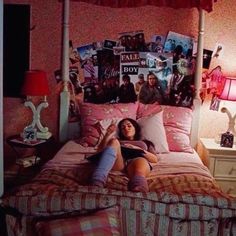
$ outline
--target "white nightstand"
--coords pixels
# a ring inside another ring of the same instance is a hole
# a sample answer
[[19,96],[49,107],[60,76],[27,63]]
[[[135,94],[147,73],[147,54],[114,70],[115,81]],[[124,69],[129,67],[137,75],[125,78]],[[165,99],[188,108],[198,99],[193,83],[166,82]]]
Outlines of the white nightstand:
[[236,145],[233,146],[233,148],[228,148],[222,147],[213,140],[215,139],[201,138],[200,140],[203,147],[203,157],[206,161],[207,159],[208,167],[211,173],[224,192],[225,192],[236,197]]

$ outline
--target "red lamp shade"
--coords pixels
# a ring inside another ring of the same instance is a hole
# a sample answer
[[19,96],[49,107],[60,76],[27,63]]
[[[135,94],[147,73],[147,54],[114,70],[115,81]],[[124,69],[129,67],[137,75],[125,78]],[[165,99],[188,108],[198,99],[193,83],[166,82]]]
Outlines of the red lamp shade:
[[226,78],[224,85],[224,87],[219,98],[224,100],[235,101],[236,101],[236,79],[232,78]]
[[22,89],[22,93],[23,95],[32,96],[45,96],[49,94],[49,88],[47,79],[46,72],[39,70],[29,70],[31,71],[26,71],[25,74],[24,83]]

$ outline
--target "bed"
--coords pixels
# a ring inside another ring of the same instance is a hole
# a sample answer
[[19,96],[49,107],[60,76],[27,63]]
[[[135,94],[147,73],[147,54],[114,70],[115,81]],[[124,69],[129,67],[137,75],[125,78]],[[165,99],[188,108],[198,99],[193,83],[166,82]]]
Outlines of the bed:
[[[28,183],[14,189],[3,197],[1,205],[6,211],[7,230],[9,235],[136,235],[236,235],[236,203],[235,199],[224,193],[216,183],[206,166],[204,166],[199,156],[190,144],[190,136],[193,112],[190,108],[153,104],[142,104],[137,102],[124,104],[96,104],[84,103],[80,104],[83,126],[83,138],[68,141],[49,162],[45,164],[39,174]],[[155,147],[159,150],[157,163],[148,177],[149,193],[130,192],[127,187],[129,180],[125,172],[111,171],[105,188],[98,187],[89,185],[90,178],[95,165],[85,158],[96,152],[96,145],[91,145],[95,142],[98,143],[106,128],[112,122],[118,121],[127,116],[135,118],[145,131],[148,139],[154,142]]]
[[[200,12],[197,67],[195,77],[195,98],[192,108],[166,105],[134,103],[101,104],[83,103],[79,104],[81,128],[81,138],[68,141],[68,114],[69,108],[68,79],[68,30],[69,0],[64,0],[64,35],[62,75],[64,79],[63,90],[60,96],[61,102],[60,125],[60,140],[65,143],[56,156],[43,166],[39,174],[29,182],[13,189],[2,197],[1,206],[6,213],[6,219],[8,235],[40,235],[52,236],[69,235],[165,235],[236,235],[236,202],[234,198],[224,193],[217,184],[195,150],[198,139],[198,122],[199,118],[201,62],[202,55],[204,14],[203,9],[210,11],[212,6],[212,1],[200,1],[199,5],[190,1],[188,7],[201,7]],[[95,165],[85,158],[96,152],[97,145],[101,140],[107,127],[113,122],[117,122],[124,117],[130,117],[138,121],[143,131],[142,135],[153,142],[158,153],[158,161],[148,178],[149,192],[145,193],[128,191],[127,185],[129,180],[124,172],[113,171],[109,173],[107,184],[104,188],[89,185],[90,177]],[[176,7],[172,1],[162,1],[159,5]],[[107,4],[111,1],[90,1],[94,3]],[[134,5],[140,1],[132,1]]]

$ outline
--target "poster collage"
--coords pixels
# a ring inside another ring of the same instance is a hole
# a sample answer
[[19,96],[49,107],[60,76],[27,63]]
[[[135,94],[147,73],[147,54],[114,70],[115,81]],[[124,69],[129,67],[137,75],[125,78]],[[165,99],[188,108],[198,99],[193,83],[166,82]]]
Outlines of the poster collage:
[[[134,102],[140,98],[138,96],[140,84],[146,82],[148,74],[151,73],[157,77],[162,91],[165,97],[163,104],[188,107],[192,106],[194,91],[194,78],[193,74],[195,69],[196,43],[194,38],[170,31],[165,36],[161,35],[153,35],[148,43],[142,30],[133,32],[125,32],[119,34],[117,40],[111,40],[107,39],[102,42],[95,42],[82,46],[74,47],[72,41],[70,41],[70,79],[73,89],[75,97],[83,94],[83,101],[87,102],[100,104],[105,103]],[[124,95],[124,88],[127,83],[134,88],[135,94],[131,96],[131,92],[129,91],[130,96]],[[71,100],[71,105],[70,116],[76,116],[76,106]],[[55,79],[60,82],[60,70],[55,71]],[[83,72],[83,76],[79,76],[79,65]],[[82,82],[80,78],[84,78]]]

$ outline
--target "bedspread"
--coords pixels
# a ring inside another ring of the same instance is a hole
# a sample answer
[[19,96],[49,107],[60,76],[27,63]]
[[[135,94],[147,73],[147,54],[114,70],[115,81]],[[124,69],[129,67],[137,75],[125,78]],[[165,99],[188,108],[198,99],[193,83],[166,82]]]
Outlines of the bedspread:
[[[61,159],[61,155],[45,165],[39,174],[30,182],[13,190],[2,198],[2,206],[12,208],[18,211],[22,216],[21,220],[25,220],[29,217],[47,217],[68,215],[78,212],[109,208],[114,206],[119,207],[119,211],[122,228],[121,235],[161,235],[162,230],[166,230],[180,233],[176,235],[218,235],[214,233],[223,232],[222,235],[233,230],[236,236],[236,200],[222,192],[210,174],[207,168],[200,163],[188,161],[184,162],[174,162],[170,165],[164,160],[160,159],[159,163],[153,167],[153,170],[148,177],[148,181],[150,192],[146,193],[127,191],[127,184],[129,180],[124,172],[113,171],[109,174],[107,184],[105,188],[101,188],[88,185],[94,165],[85,160],[85,153],[81,152],[74,155],[67,159]],[[16,220],[8,216],[10,222]],[[175,235],[174,233],[169,233],[169,235]],[[198,233],[193,233],[196,229]]]
[[[198,216],[207,217],[207,215],[201,213],[203,206],[208,207],[215,207],[221,209],[215,212],[217,217],[224,212],[224,208],[235,207],[230,200],[230,197],[222,192],[208,172],[202,165],[195,163],[184,163],[174,164],[175,168],[160,164],[155,166],[154,170],[148,178],[150,189],[150,193],[135,193],[127,190],[128,177],[124,173],[113,171],[109,174],[106,188],[103,189],[91,186],[87,186],[93,169],[91,163],[83,162],[73,166],[68,165],[58,166],[48,164],[30,183],[20,186],[3,199],[3,204],[16,208],[22,213],[26,215],[39,215],[60,214],[76,210],[85,210],[101,208],[117,205],[125,208],[137,210],[146,210],[153,213],[162,214],[175,214],[171,216],[186,219],[186,210],[183,210],[186,204],[192,204],[199,207]],[[167,212],[166,207],[160,207],[161,204],[175,206],[178,204],[178,215],[176,210],[171,210]],[[199,168],[203,168],[205,175],[199,175],[197,170]],[[188,209],[189,218],[193,217]],[[162,169],[161,174],[158,173],[158,169]]]

